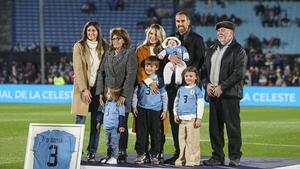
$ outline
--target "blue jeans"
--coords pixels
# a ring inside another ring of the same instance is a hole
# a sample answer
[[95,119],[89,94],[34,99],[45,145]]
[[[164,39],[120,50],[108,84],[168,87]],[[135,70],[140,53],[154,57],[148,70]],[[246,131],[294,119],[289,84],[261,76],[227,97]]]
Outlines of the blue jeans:
[[75,124],[85,124],[86,118],[86,116],[84,116],[76,115]]
[[119,145],[120,133],[118,132],[118,128],[114,128],[110,129],[107,129],[105,130],[106,134],[106,139],[107,151],[107,155],[112,157],[117,158],[119,154]]
[[[91,112],[91,117],[90,130],[89,143],[87,148],[87,152],[90,153],[96,153],[97,151],[99,140],[99,138],[100,130],[97,130],[96,128],[97,122],[96,118],[97,114],[97,112]],[[86,118],[86,116],[84,116],[76,115],[76,124],[85,124]]]

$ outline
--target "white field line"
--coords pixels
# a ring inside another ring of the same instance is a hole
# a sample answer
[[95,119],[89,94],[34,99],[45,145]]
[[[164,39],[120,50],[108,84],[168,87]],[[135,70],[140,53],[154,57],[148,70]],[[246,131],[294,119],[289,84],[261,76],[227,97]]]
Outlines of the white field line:
[[283,167],[273,168],[276,169],[299,169],[300,168],[300,164],[296,164],[298,165],[295,165]]
[[[242,142],[242,144],[251,145],[267,146],[276,147],[289,147],[300,148],[300,145],[296,145],[280,144],[274,144],[264,143],[246,142]],[[129,134],[134,135],[136,135],[136,133],[132,132],[132,129],[130,129],[132,128],[128,129]],[[199,141],[204,142],[210,142],[210,140],[204,140],[202,139]],[[170,140],[174,140],[173,139],[172,137],[166,137],[166,139]]]

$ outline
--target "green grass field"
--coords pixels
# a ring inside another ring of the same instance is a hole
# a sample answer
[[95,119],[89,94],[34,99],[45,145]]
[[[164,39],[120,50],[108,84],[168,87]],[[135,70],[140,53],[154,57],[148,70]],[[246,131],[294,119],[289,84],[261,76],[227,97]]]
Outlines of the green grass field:
[[[242,107],[241,111],[242,129],[243,145],[242,149],[244,157],[277,157],[300,158],[300,108],[291,108],[283,107],[279,108],[271,107]],[[51,104],[47,105],[43,104],[0,104],[0,122],[1,126],[0,133],[0,169],[19,169],[23,168],[29,123],[74,123],[74,116],[70,114],[70,105],[58,104]],[[211,151],[208,132],[208,108],[206,107],[206,112],[203,118],[201,133],[201,151],[203,156],[210,156]],[[173,150],[172,144],[173,145],[170,132],[169,132],[165,146],[165,153],[171,154]],[[129,150],[127,151],[134,153],[134,148],[135,136],[130,134],[129,143]],[[104,136],[102,132],[100,142],[99,153],[103,155],[105,153]],[[87,123],[84,144],[84,151],[86,148],[88,139],[89,123]],[[129,128],[131,127],[131,119],[130,117]]]

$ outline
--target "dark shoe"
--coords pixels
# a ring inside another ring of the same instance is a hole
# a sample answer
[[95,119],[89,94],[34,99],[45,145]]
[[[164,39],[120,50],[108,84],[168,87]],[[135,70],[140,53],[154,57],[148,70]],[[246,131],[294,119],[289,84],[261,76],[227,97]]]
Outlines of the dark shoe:
[[146,153],[145,156],[144,163],[151,163],[151,155],[148,153]]
[[206,160],[203,161],[203,164],[209,166],[224,165],[224,161],[215,159],[216,158],[211,157],[210,159]]
[[176,165],[175,164],[176,159],[180,156],[178,154],[174,154],[173,157],[170,158],[164,161],[165,165],[166,164]]
[[230,160],[229,165],[230,166],[239,166],[240,164],[240,159],[233,159],[235,160]]
[[122,152],[121,152],[118,157],[117,160],[118,163],[127,163],[127,154]]
[[87,153],[87,161],[90,162],[94,162],[95,160],[95,154],[93,153]]

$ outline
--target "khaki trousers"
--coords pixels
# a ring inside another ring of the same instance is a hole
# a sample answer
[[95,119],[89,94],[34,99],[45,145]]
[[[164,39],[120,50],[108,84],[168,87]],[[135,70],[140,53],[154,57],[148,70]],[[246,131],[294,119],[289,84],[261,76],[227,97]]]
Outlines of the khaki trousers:
[[175,165],[182,166],[180,165],[191,166],[200,165],[200,128],[194,128],[194,123],[195,119],[191,119],[193,120],[183,120],[179,125],[179,137],[178,135],[179,141],[180,153],[179,158],[175,161]]

